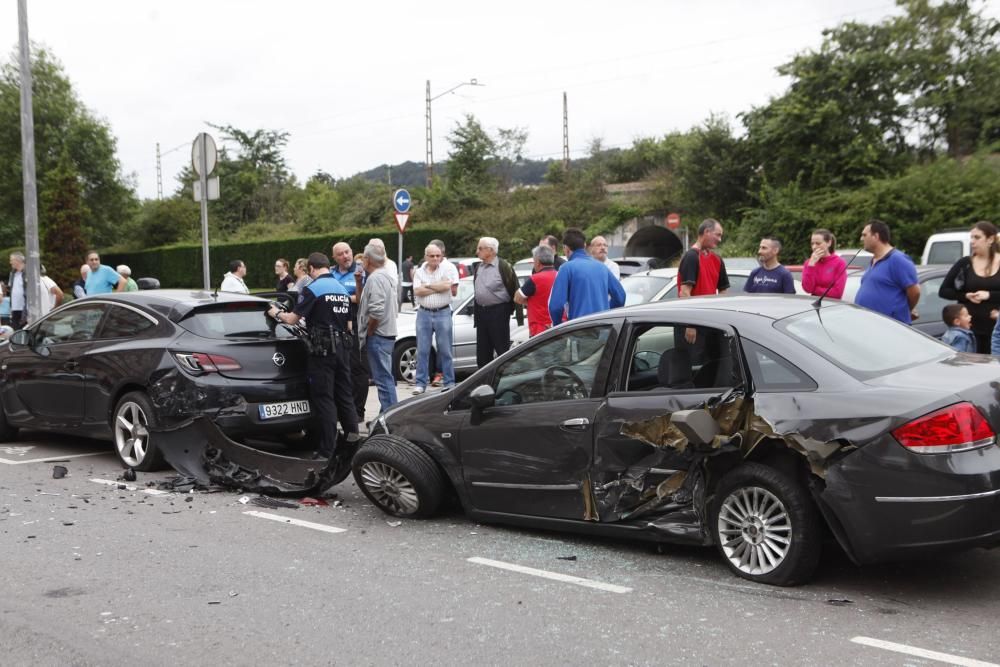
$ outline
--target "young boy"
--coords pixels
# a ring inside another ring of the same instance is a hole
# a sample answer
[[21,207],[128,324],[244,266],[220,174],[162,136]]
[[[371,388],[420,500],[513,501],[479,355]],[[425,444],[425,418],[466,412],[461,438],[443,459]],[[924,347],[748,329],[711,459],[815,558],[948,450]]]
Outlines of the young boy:
[[960,304],[951,304],[944,307],[942,313],[942,318],[948,328],[942,337],[942,342],[951,346],[961,352],[976,352],[976,343],[975,338],[971,331],[971,316],[966,307]]

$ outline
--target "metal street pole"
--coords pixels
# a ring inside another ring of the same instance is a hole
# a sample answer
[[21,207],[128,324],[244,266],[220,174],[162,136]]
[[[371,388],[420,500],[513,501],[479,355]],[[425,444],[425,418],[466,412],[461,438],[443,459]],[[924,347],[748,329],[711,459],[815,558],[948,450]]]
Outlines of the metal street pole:
[[431,188],[433,177],[433,151],[431,103],[443,96],[453,92],[459,88],[467,85],[474,86],[484,86],[485,84],[478,83],[477,78],[472,78],[467,82],[463,82],[433,97],[431,95],[430,79],[426,81],[425,111],[426,130],[425,137],[426,157],[425,155],[426,187]]
[[27,259],[26,266],[26,292],[27,322],[35,321],[41,314],[42,285],[40,279],[40,261],[36,175],[33,120],[32,83],[27,17],[26,0],[18,0],[19,45],[20,49],[20,111],[22,143],[23,200],[25,227],[25,239]]
[[200,144],[200,171],[201,199],[200,203],[201,211],[202,242],[203,254],[203,277],[204,289],[208,292],[211,288],[208,230],[208,177],[207,154],[207,134],[203,132],[197,137]]

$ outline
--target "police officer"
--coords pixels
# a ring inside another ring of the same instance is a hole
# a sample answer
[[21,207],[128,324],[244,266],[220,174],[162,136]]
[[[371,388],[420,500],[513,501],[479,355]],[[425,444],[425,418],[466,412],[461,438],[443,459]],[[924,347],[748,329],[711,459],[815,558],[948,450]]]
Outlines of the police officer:
[[326,255],[316,252],[307,259],[309,274],[314,281],[303,289],[292,312],[281,311],[273,305],[267,313],[282,323],[295,324],[304,318],[306,322],[309,352],[308,373],[311,400],[318,417],[320,437],[317,452],[321,457],[332,458],[336,446],[338,416],[348,442],[359,439],[357,414],[353,404],[352,382],[350,366],[350,352],[353,342],[349,324],[350,298],[345,288],[330,272],[330,262]]

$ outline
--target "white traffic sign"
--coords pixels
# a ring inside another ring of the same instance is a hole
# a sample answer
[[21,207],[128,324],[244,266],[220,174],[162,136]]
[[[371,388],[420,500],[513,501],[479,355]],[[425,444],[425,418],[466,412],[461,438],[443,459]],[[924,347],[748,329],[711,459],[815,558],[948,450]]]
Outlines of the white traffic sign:
[[396,212],[395,217],[396,223],[400,233],[404,233],[409,217],[409,213],[404,213]]
[[409,211],[411,204],[411,198],[409,192],[405,189],[397,189],[393,195],[393,201],[394,209],[399,213],[406,213]]
[[196,174],[202,176],[202,147],[203,143],[205,147],[205,176],[211,174],[214,170],[217,163],[217,148],[213,138],[206,133],[200,133],[193,142],[192,149],[192,166]]
[[[220,192],[219,177],[215,176],[207,179],[208,200],[218,200],[220,197]],[[201,181],[196,179],[193,183],[193,195],[195,201],[201,201],[202,197],[201,190]]]

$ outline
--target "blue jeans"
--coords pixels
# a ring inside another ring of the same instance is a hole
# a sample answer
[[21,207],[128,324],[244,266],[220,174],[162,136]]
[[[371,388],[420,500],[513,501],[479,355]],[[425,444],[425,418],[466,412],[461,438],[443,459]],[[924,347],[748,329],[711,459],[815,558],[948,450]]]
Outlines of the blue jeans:
[[392,356],[395,340],[370,334],[366,339],[366,347],[371,375],[377,389],[381,410],[385,410],[398,402],[395,380],[392,370]]
[[451,307],[446,307],[432,312],[422,308],[418,310],[416,319],[417,359],[416,387],[426,387],[429,381],[429,366],[432,334],[437,342],[437,357],[443,372],[445,386],[455,385],[455,377],[453,357],[452,312]]

